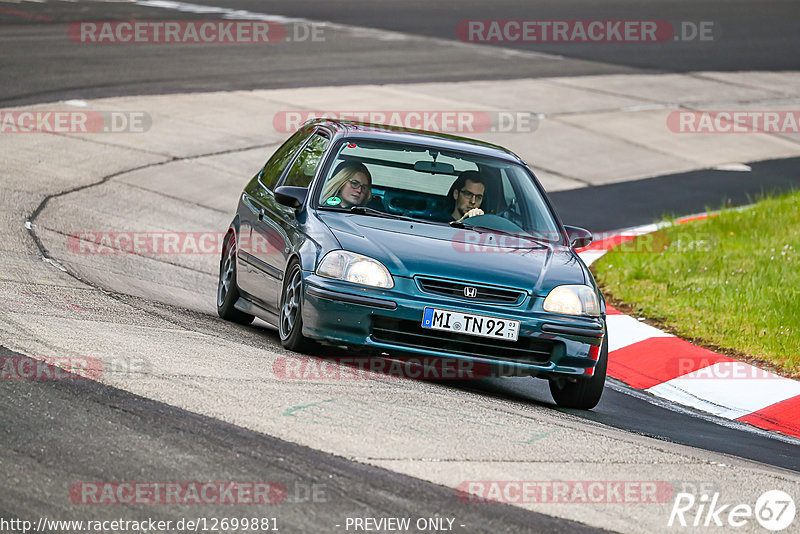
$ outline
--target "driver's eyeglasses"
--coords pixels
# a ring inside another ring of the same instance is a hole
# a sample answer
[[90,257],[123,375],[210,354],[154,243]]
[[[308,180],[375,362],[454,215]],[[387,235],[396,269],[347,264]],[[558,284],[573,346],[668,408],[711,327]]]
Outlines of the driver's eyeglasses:
[[460,194],[464,195],[467,199],[468,200],[472,200],[473,198],[478,202],[482,202],[484,195],[480,194],[477,195],[467,190],[460,190]]
[[370,185],[368,184],[363,184],[359,181],[355,179],[350,179],[352,180],[348,180],[348,184],[355,189],[361,190],[368,187]]

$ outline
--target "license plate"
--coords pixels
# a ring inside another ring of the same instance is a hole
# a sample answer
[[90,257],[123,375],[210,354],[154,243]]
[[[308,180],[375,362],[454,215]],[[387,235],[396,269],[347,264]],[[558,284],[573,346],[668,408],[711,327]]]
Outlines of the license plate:
[[464,313],[425,307],[421,326],[425,328],[448,331],[477,336],[515,341],[518,339],[520,321]]

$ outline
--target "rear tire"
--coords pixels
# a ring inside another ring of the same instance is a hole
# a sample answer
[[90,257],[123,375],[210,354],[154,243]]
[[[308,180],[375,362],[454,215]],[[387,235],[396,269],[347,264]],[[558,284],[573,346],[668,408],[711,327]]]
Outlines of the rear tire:
[[303,295],[302,272],[299,262],[292,260],[287,269],[280,301],[279,312],[279,336],[283,347],[289,350],[302,353],[309,353],[316,345],[313,341],[305,337],[302,333],[302,309]]
[[226,320],[245,325],[249,324],[254,320],[254,316],[243,312],[233,307],[240,296],[237,284],[236,275],[236,242],[234,233],[230,232],[226,237],[224,242],[220,264],[217,299],[217,310],[220,317]]
[[565,382],[561,388],[556,381],[550,381],[550,391],[558,407],[588,410],[594,408],[599,402],[603,392],[607,370],[608,352],[608,340],[606,334],[601,348],[598,361],[595,367],[594,375],[590,378],[571,382]]

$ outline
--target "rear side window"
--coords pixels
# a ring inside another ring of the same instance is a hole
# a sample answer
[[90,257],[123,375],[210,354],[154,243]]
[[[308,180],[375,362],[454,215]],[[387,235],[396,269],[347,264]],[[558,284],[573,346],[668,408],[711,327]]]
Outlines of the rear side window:
[[273,155],[267,162],[261,172],[260,179],[263,185],[271,190],[274,188],[284,169],[303,145],[310,132],[306,130],[302,130],[297,132],[288,139]]
[[302,152],[298,155],[289,171],[283,184],[287,186],[308,187],[312,180],[321,161],[329,142],[327,138],[317,133],[308,142]]

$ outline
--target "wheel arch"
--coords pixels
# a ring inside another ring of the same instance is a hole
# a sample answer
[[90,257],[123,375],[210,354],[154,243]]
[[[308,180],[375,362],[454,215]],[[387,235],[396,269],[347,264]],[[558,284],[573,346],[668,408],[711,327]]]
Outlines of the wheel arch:
[[300,264],[301,270],[307,272],[315,271],[317,262],[322,257],[320,247],[315,243],[309,240],[307,240],[298,248],[292,251],[287,258],[286,269],[293,260],[297,260]]
[[240,215],[236,214],[226,230],[222,243],[224,244],[228,237],[231,233],[234,235],[234,239],[237,244],[237,256],[238,254],[238,247],[239,237],[240,223],[239,216]]

